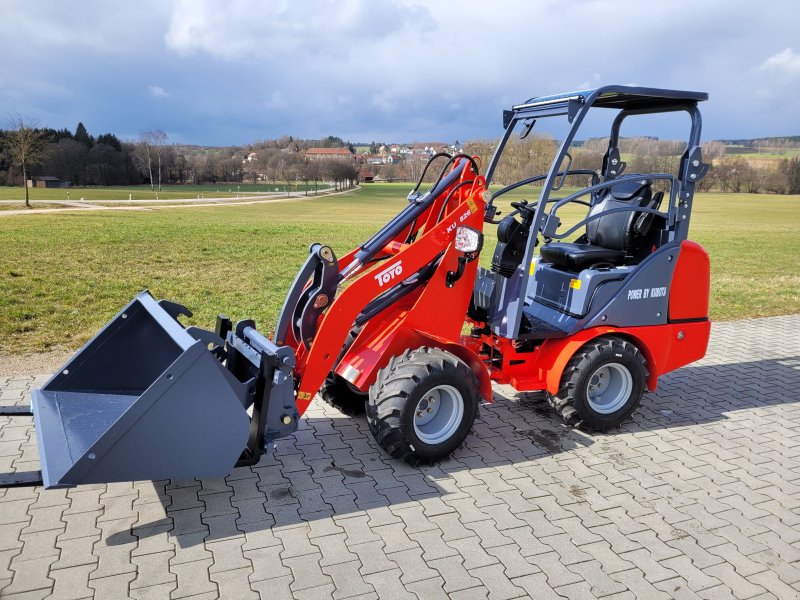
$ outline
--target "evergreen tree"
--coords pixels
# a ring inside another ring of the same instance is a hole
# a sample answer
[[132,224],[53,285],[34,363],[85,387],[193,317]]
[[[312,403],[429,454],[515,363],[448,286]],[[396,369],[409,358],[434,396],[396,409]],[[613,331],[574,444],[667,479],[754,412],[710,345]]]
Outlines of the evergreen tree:
[[61,139],[74,139],[73,133],[66,128],[63,128],[55,131],[54,140],[52,140],[56,143]]
[[96,142],[98,144],[104,144],[109,146],[113,148],[118,151],[122,150],[121,142],[117,136],[111,133],[107,133],[101,135],[97,137]]
[[89,135],[87,130],[83,123],[79,122],[77,126],[76,131],[74,135],[74,139],[90,148],[94,142],[93,138]]

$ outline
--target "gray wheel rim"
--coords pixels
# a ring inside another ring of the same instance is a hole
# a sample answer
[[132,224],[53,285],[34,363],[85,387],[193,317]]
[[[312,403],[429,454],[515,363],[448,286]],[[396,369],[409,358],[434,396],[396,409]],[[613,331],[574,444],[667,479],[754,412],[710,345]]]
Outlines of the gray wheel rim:
[[633,387],[633,378],[628,368],[619,363],[608,363],[593,371],[588,380],[586,394],[589,405],[595,412],[602,414],[610,414],[616,412],[625,405],[630,397]]
[[430,445],[440,444],[448,440],[457,430],[463,419],[464,411],[464,402],[461,394],[454,386],[444,385],[439,385],[426,392],[415,408],[413,421],[414,431],[419,440]]

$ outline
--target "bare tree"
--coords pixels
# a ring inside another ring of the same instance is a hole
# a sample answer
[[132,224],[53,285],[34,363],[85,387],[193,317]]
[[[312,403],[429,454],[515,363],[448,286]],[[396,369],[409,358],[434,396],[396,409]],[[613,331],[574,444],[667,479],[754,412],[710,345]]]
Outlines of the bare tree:
[[6,150],[13,164],[21,167],[25,192],[25,205],[30,208],[28,180],[28,168],[32,165],[38,163],[44,155],[48,134],[38,129],[38,122],[30,120],[15,112],[8,117],[6,126],[8,130],[5,144]]
[[134,160],[139,168],[147,172],[151,186],[151,190],[154,190],[153,165],[153,149],[146,134],[141,134],[139,143],[136,143],[133,155]]
[[151,190],[155,191],[156,180],[153,171],[155,166],[157,177],[158,191],[161,191],[162,177],[162,165],[167,137],[166,133],[160,130],[155,130],[142,133],[134,151],[134,157],[140,168],[148,173],[151,185]]

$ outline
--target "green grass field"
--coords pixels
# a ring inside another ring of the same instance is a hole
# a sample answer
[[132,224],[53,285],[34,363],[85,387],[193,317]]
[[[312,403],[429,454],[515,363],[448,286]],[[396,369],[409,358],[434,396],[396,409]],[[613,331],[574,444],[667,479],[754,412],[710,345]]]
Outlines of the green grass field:
[[[783,159],[796,157],[800,157],[800,149],[793,148],[787,149],[780,149],[766,148],[761,151],[754,151],[750,149],[739,148],[741,149],[730,149],[726,150],[726,157],[735,158],[735,157],[750,158],[773,159]],[[743,150],[741,153],[737,150]]]
[[[118,200],[134,200],[167,199],[190,199],[202,196],[206,198],[217,197],[225,198],[240,195],[270,193],[286,193],[287,187],[285,183],[264,182],[257,184],[234,184],[226,183],[202,185],[176,185],[162,186],[162,191],[152,191],[149,186],[130,186],[51,188],[33,188],[28,191],[31,201],[79,201],[83,198],[87,201]],[[17,200],[24,203],[24,187],[0,187],[0,200]],[[314,185],[301,183],[292,185],[290,191],[294,193],[304,193],[307,189],[313,193]],[[328,189],[326,185],[318,183],[318,190]]]
[[[193,323],[212,328],[216,312],[224,312],[234,319],[252,317],[268,332],[311,242],[328,242],[340,256],[367,238],[403,206],[409,184],[372,184],[350,194],[280,203],[216,208],[197,207],[134,212],[106,211],[0,217],[0,351],[13,353],[79,347],[140,290],[147,288],[158,298],[168,298],[185,304],[195,311]],[[712,317],[719,320],[799,312],[800,303],[800,196],[706,194],[697,196],[690,235],[708,249],[712,262]],[[481,261],[489,262],[495,236],[493,226],[487,226],[487,244]],[[538,190],[526,189],[514,195],[534,199]]]

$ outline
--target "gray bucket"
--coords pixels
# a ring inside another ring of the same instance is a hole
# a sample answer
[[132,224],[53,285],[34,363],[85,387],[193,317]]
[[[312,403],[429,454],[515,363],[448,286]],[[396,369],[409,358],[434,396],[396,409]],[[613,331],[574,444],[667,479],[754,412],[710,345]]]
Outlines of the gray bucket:
[[142,292],[77,353],[43,388],[33,391],[32,400],[44,485],[49,488],[122,481],[222,477],[232,470],[247,443],[250,420],[232,377],[208,349],[207,343],[193,338],[148,292]]

